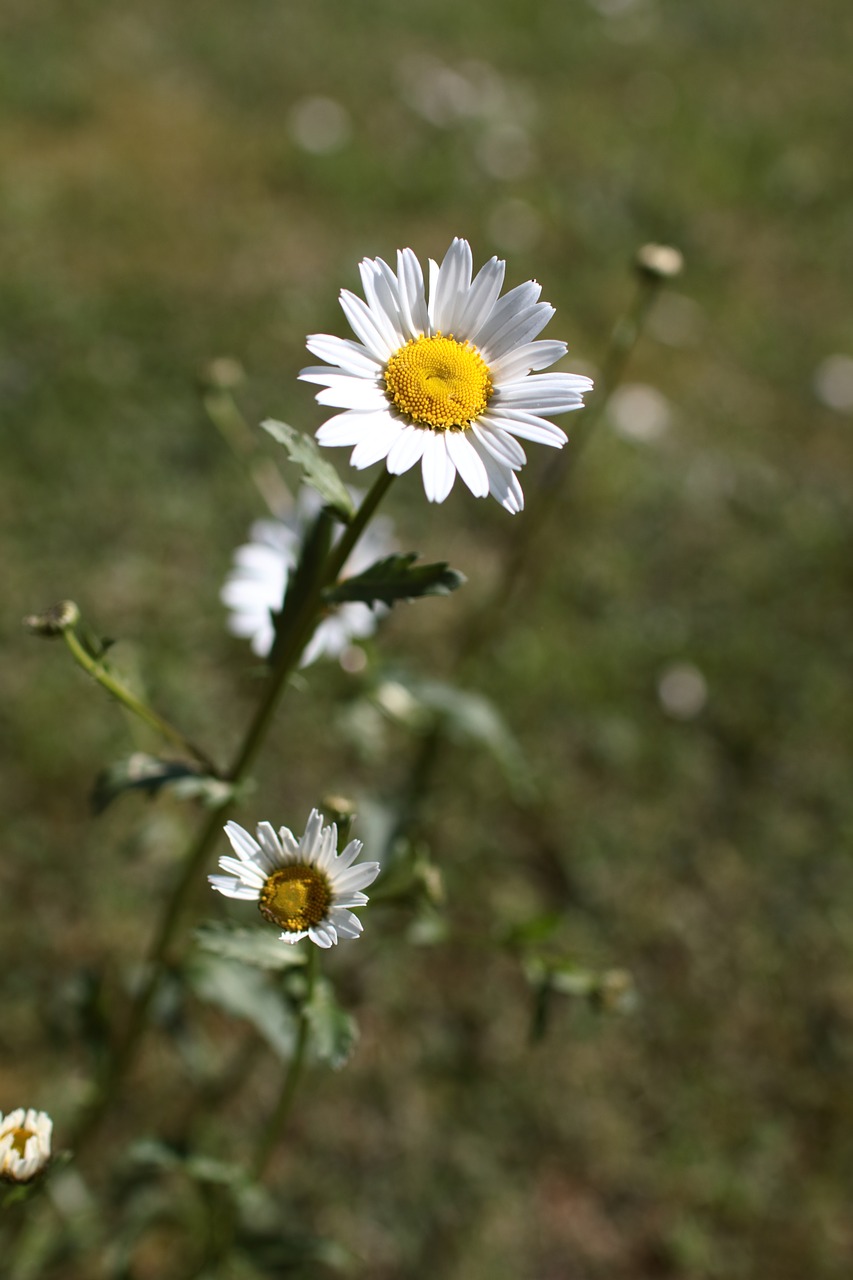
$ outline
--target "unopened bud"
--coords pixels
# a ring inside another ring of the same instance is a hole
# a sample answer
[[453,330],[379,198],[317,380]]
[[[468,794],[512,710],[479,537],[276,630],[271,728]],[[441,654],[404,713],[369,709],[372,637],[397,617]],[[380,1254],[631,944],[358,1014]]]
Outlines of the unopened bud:
[[230,391],[235,389],[242,384],[245,379],[245,372],[239,361],[231,357],[223,356],[214,359],[208,363],[202,371],[201,376],[202,385],[211,390]]
[[80,618],[80,610],[74,601],[61,601],[51,607],[42,614],[28,616],[23,621],[23,625],[34,634],[50,637],[58,636],[68,629],[76,626]]
[[682,272],[684,264],[683,253],[673,246],[650,243],[641,247],[637,252],[635,259],[635,267],[642,276],[659,281],[674,279]]
[[339,850],[347,843],[352,825],[356,815],[356,809],[354,803],[346,797],[333,794],[322,798],[322,811],[327,821],[335,823],[338,830],[338,838]]

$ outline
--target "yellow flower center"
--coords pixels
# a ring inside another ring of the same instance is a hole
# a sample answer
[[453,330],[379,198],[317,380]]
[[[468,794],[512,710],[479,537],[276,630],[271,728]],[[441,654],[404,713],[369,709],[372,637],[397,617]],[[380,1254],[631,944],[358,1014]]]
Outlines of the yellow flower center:
[[386,391],[393,404],[414,423],[437,431],[467,430],[486,408],[493,390],[489,368],[475,347],[439,333],[435,336],[412,339],[391,356],[385,370]]
[[288,932],[301,932],[317,924],[325,918],[332,900],[332,892],[328,877],[314,866],[296,862],[276,870],[268,878],[260,894],[259,910],[265,918]]
[[23,1158],[26,1153],[26,1144],[30,1138],[36,1136],[35,1132],[27,1128],[19,1127],[12,1130],[12,1144],[11,1149]]

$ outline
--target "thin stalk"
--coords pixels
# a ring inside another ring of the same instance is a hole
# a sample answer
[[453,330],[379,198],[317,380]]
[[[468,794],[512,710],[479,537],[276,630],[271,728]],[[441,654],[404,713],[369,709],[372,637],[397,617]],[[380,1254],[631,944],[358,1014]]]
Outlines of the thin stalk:
[[63,637],[72,656],[81,668],[122,705],[172,743],[191,755],[215,777],[219,776],[218,769],[207,754],[193,743],[189,738],[150,707],[115,676],[102,661],[92,656],[80,640],[73,627],[67,627],[62,630]]
[[265,1174],[271,1159],[280,1140],[289,1117],[305,1061],[310,1034],[308,1011],[313,995],[318,970],[316,946],[310,944],[306,973],[306,989],[300,1008],[297,1036],[293,1054],[288,1064],[278,1102],[272,1117],[262,1133],[251,1168],[252,1178],[259,1182]]
[[513,542],[494,590],[463,636],[457,656],[457,667],[461,667],[476,655],[515,599],[525,578],[525,572],[545,530],[564,494],[564,489],[623,375],[631,354],[641,334],[651,307],[664,281],[661,277],[640,271],[634,298],[614,327],[605,353],[593,403],[575,414],[577,424],[570,445],[561,452],[542,477],[535,503],[526,516],[523,536]]
[[[132,1002],[124,1033],[111,1059],[105,1078],[93,1103],[83,1115],[70,1145],[79,1154],[82,1145],[90,1143],[119,1086],[135,1057],[146,1026],[151,1006],[162,976],[177,927],[192,888],[198,879],[221,832],[224,813],[230,804],[230,799],[212,810],[183,860],[179,874],[150,946],[143,981]],[[263,742],[286,683],[312,633],[323,604],[323,591],[334,582],[394,478],[384,469],[368,493],[340,540],[331,550],[312,588],[308,591],[267,679],[259,705],[250,723],[232,766],[224,776],[235,785],[244,779]]]

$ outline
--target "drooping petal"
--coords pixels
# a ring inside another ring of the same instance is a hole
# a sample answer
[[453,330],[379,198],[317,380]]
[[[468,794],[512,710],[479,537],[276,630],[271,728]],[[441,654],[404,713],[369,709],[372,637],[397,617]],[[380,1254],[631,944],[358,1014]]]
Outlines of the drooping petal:
[[537,416],[520,410],[515,410],[496,408],[483,417],[483,425],[499,428],[517,437],[559,448],[565,444],[568,438],[563,430],[555,424]]
[[462,480],[475,497],[486,497],[489,492],[489,484],[488,475],[480,457],[467,438],[468,433],[449,431],[445,433],[446,446],[449,456]]
[[452,489],[456,474],[456,469],[448,454],[444,437],[446,433],[427,431],[422,460],[422,473],[425,492],[429,501],[439,503],[444,501]]
[[386,462],[387,470],[392,474],[399,475],[404,473],[422,458],[428,432],[424,428],[412,425],[405,425],[390,450]]

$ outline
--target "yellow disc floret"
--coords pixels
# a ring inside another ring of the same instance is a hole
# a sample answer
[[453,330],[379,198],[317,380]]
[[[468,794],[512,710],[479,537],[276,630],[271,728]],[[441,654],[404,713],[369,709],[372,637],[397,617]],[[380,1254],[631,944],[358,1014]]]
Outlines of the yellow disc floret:
[[414,423],[438,431],[468,429],[487,407],[492,391],[490,370],[477,349],[467,343],[439,334],[432,337],[424,336],[411,340],[392,355],[385,369],[385,383],[388,396],[396,408]]
[[300,932],[316,925],[325,918],[332,899],[332,891],[327,877],[314,866],[295,862],[274,871],[268,878],[260,894],[259,909],[264,917],[288,932]]
[[26,1154],[26,1145],[30,1138],[37,1136],[32,1129],[20,1127],[12,1130],[12,1142],[11,1149],[23,1158]]

